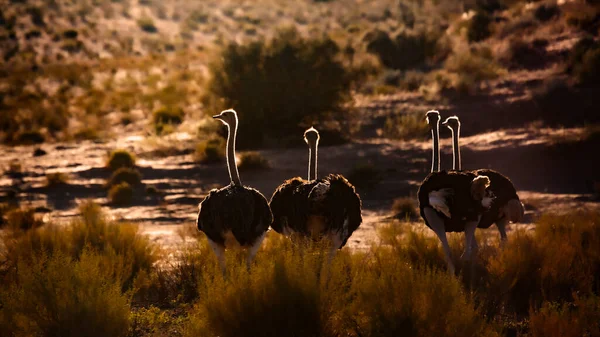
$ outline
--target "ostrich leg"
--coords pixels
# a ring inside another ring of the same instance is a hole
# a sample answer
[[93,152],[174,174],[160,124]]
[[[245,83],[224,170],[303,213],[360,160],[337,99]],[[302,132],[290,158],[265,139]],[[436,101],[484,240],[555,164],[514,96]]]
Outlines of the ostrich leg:
[[445,258],[448,268],[448,272],[454,275],[455,271],[455,268],[451,258],[451,253],[449,245],[447,239],[445,230],[444,221],[437,213],[434,209],[430,207],[426,207],[424,210],[424,214],[427,220],[427,222],[440,240],[445,254]]

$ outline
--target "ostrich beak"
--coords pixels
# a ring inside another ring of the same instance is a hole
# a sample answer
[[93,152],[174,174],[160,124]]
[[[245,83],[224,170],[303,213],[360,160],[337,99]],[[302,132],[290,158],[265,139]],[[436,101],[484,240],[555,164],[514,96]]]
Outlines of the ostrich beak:
[[219,115],[213,115],[212,118],[217,119],[221,119],[221,116]]

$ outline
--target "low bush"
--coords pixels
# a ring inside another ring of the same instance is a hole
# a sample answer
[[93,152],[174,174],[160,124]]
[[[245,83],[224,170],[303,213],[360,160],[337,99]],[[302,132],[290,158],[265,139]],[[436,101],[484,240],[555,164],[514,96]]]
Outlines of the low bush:
[[530,336],[535,337],[568,337],[591,336],[600,336],[600,298],[597,296],[591,296],[588,298],[576,298],[573,303],[566,303],[546,302],[539,311],[532,312],[530,318]]
[[35,217],[35,210],[32,208],[16,208],[14,209],[6,208],[2,217],[4,218],[3,221],[5,221],[7,225],[6,228],[14,232],[15,231],[26,231],[38,228],[44,225],[43,221]]
[[467,37],[470,42],[478,42],[487,39],[491,34],[490,25],[492,21],[491,16],[487,13],[483,11],[479,11],[470,19],[467,29]]
[[510,40],[507,56],[508,65],[514,68],[538,68],[544,66],[544,60],[546,53],[545,45],[543,40],[536,40],[532,42],[527,42],[519,38]]
[[243,45],[233,43],[225,47],[218,61],[210,65],[211,76],[203,100],[210,114],[234,107],[239,117],[239,126],[238,143],[241,148],[254,148],[269,144],[280,145],[297,138],[293,135],[301,134],[307,125],[342,120],[344,116],[343,104],[348,101],[351,82],[355,77],[338,59],[339,47],[330,38],[304,39],[294,31],[285,30],[278,33],[270,40],[260,40]]
[[418,216],[417,207],[414,197],[403,197],[394,199],[392,206],[392,211],[397,219],[403,220],[408,219],[413,219]]
[[65,173],[59,172],[55,173],[51,173],[46,175],[46,186],[49,187],[53,187],[62,186],[68,184],[68,177]]
[[348,174],[347,177],[350,183],[359,188],[371,188],[377,184],[382,180],[381,172],[371,163],[360,163],[355,165]]
[[412,69],[424,64],[430,59],[436,56],[437,50],[438,35],[436,33],[423,31],[415,32],[410,32],[404,31],[398,34],[392,39],[387,32],[376,30],[365,35],[363,40],[366,44],[367,51],[377,56],[381,62],[385,67],[400,70]]
[[114,270],[108,268],[104,257],[86,249],[77,260],[60,252],[50,256],[44,255],[36,256],[29,263],[19,262],[14,281],[9,286],[0,288],[0,301],[3,305],[0,309],[0,329],[8,335],[23,336],[77,336],[83,334],[87,336],[125,336],[129,323],[129,302],[127,297],[121,293],[120,283],[114,280]]
[[183,122],[184,112],[179,108],[163,107],[153,112],[153,124],[180,124]]
[[536,19],[543,22],[548,21],[553,18],[559,15],[560,13],[560,8],[555,4],[540,4],[535,10],[534,15]]
[[423,121],[422,113],[408,113],[397,116],[388,117],[385,122],[383,131],[383,135],[388,138],[408,140],[417,139],[423,139],[429,136],[429,126],[425,123]]
[[196,147],[195,153],[195,157],[198,162],[208,164],[224,161],[225,155],[226,146],[225,142],[221,137],[213,138],[199,142]]
[[498,302],[518,314],[523,315],[527,314],[531,308],[538,310],[544,301],[572,302],[574,294],[592,294],[600,285],[600,225],[598,221],[600,214],[590,211],[583,211],[561,215],[548,215],[540,217],[534,236],[522,233],[513,237],[499,254],[491,258],[489,263],[490,281],[490,296],[499,295]]
[[122,167],[115,171],[109,179],[107,183],[107,187],[111,187],[119,184],[124,182],[131,186],[135,186],[141,184],[142,175],[136,168]]
[[137,23],[140,28],[144,31],[150,33],[157,33],[159,29],[155,26],[154,22],[151,18],[145,17],[146,18],[142,18],[138,19]]
[[110,153],[106,166],[112,170],[115,171],[122,167],[129,168],[135,167],[136,157],[127,150],[119,149],[121,150],[115,150]]
[[270,166],[268,160],[259,153],[251,151],[252,152],[245,152],[240,155],[240,161],[238,167],[240,171],[261,170],[268,169]]
[[127,206],[131,204],[133,200],[134,195],[134,191],[132,187],[126,182],[122,182],[111,187],[108,193],[108,198],[111,203],[116,206]]

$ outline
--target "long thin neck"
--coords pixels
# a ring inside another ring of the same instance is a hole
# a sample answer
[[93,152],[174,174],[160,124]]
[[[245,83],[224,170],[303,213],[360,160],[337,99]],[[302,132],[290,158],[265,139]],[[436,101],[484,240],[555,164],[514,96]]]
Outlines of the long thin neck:
[[432,172],[436,172],[440,171],[440,166],[439,159],[440,155],[439,144],[439,119],[436,124],[432,129],[433,149]]
[[456,130],[453,128],[451,128],[453,140],[453,170],[458,170],[459,172],[462,168],[461,167],[461,159],[459,143],[460,131],[460,126],[457,126]]
[[242,185],[237,167],[235,160],[235,146],[237,130],[237,122],[233,122],[231,126],[228,123],[228,132],[227,147],[226,152],[228,169],[231,181],[235,185]]
[[318,143],[316,142],[311,142],[309,146],[309,159],[308,176],[308,180],[317,180],[317,153]]

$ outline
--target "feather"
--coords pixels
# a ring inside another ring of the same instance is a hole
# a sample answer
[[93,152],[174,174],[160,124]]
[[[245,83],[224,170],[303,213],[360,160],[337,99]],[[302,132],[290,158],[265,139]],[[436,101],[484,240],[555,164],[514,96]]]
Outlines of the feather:
[[446,217],[451,218],[450,208],[448,204],[448,198],[453,196],[454,192],[452,189],[447,188],[439,190],[429,192],[429,203],[436,211],[440,212],[446,216]]

